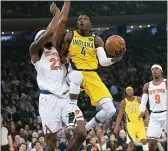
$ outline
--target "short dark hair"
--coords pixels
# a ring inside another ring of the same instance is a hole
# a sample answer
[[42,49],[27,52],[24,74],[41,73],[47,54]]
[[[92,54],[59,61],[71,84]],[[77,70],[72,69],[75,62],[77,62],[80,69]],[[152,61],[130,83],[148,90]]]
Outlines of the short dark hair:
[[23,146],[21,145],[26,145],[26,149],[27,149],[27,145],[25,143],[21,143],[20,145],[19,143],[19,147]]
[[93,19],[92,21],[92,18],[90,14],[86,12],[83,12],[79,14],[79,16],[84,15],[88,16],[92,24]]
[[35,141],[33,145],[34,146],[38,143],[40,143],[41,146],[41,142],[39,141]]

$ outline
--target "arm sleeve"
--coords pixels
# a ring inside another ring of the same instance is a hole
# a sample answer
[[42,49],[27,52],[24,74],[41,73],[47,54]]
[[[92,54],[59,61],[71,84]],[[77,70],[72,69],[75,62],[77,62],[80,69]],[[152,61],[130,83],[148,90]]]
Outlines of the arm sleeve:
[[148,94],[144,93],[142,96],[140,107],[140,112],[145,112],[146,106],[148,99],[149,95],[148,97]]
[[107,58],[105,51],[103,47],[99,47],[95,49],[97,50],[97,55],[100,65],[103,66],[108,66],[113,64],[114,63],[116,62],[112,62],[112,58]]

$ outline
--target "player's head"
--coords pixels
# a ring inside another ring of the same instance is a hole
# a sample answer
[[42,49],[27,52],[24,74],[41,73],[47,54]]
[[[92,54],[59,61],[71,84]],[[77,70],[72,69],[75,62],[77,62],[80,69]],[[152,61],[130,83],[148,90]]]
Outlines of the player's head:
[[92,27],[92,17],[87,13],[81,13],[78,18],[77,22],[77,26],[78,30],[85,31],[90,31]]
[[162,73],[163,71],[161,66],[157,64],[154,64],[151,68],[152,75],[154,79],[158,79],[158,78],[162,77]]
[[[34,41],[36,41],[44,34],[46,30],[42,29],[39,29],[35,32],[34,37]],[[52,46],[52,42],[50,38],[44,46],[45,47],[51,47]]]
[[133,88],[129,86],[130,87],[128,87],[125,89],[127,97],[128,96],[129,97],[133,96],[134,92]]

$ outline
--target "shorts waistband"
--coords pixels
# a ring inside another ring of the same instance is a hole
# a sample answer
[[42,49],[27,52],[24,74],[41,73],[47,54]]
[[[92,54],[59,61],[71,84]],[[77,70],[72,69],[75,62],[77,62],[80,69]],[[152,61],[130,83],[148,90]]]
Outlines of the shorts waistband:
[[166,112],[168,110],[165,110],[161,111],[155,111],[153,112],[152,110],[152,113],[159,113]]
[[47,90],[40,90],[40,93],[43,94],[53,94]]

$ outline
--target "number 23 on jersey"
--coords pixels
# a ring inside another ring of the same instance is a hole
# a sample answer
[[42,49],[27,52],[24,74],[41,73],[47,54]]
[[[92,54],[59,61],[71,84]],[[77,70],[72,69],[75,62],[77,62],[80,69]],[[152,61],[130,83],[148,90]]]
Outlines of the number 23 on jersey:
[[[50,62],[52,62],[51,66],[50,67],[51,70],[62,70],[62,66],[60,62],[60,59],[59,58],[55,59],[57,58],[52,58],[51,57]],[[58,63],[60,64],[56,66],[57,63]]]

